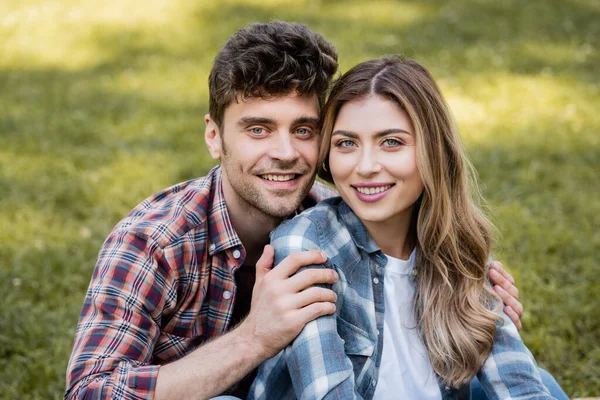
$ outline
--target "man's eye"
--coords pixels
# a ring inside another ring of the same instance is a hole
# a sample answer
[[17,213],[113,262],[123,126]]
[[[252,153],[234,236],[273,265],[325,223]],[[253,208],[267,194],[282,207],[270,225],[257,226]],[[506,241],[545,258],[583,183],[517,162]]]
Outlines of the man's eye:
[[303,136],[307,136],[312,134],[312,130],[308,128],[298,128],[296,132],[300,135]]
[[255,135],[260,135],[264,133],[264,128],[260,127],[254,127],[250,129],[250,132]]

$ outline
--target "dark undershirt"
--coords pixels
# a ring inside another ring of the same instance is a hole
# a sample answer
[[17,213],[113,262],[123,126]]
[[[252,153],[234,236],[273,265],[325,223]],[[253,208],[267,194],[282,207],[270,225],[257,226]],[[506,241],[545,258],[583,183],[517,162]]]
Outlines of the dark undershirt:
[[[229,326],[233,328],[239,324],[248,314],[250,309],[252,296],[253,287],[255,282],[255,265],[243,265],[235,271],[234,276],[237,288],[235,302],[230,324]],[[256,376],[256,369],[247,375],[233,388],[228,391],[227,394],[243,399],[247,397],[249,389]]]

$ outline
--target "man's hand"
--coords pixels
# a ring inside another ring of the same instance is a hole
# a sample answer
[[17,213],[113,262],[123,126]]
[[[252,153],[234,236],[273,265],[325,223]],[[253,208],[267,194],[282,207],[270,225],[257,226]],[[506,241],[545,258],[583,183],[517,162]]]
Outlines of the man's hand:
[[523,314],[523,307],[519,300],[519,292],[515,284],[514,278],[507,272],[503,268],[502,264],[497,261],[493,261],[490,266],[489,272],[489,276],[495,291],[500,297],[505,305],[504,312],[506,313],[516,326],[519,331],[522,327],[521,320],[520,320]]
[[274,254],[274,248],[268,244],[256,265],[256,280],[252,297],[251,309],[248,316],[237,329],[243,331],[247,338],[262,349],[265,359],[272,357],[291,342],[300,332],[306,323],[321,316],[334,313],[335,309],[336,293],[332,290],[320,287],[312,287],[316,284],[331,284],[337,281],[338,277],[336,272],[330,269],[310,268],[293,275],[301,267],[316,264],[323,264],[327,256],[321,251],[316,250],[294,253],[285,258],[276,268],[272,270]]

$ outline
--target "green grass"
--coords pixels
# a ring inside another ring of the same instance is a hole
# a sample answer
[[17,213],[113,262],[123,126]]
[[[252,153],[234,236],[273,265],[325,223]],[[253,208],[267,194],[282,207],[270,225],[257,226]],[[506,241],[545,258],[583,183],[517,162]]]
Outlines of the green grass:
[[600,395],[600,270],[600,153],[600,3],[593,0],[549,2],[543,0],[467,1],[369,1],[298,0],[206,1],[126,0],[118,1],[3,0],[0,4],[0,288],[3,298],[0,320],[0,399],[60,399],[64,389],[64,376],[75,327],[98,250],[113,225],[142,199],[168,185],[203,174],[213,165],[203,144],[203,116],[207,111],[207,78],[213,57],[229,35],[248,22],[281,19],[301,21],[320,32],[338,47],[343,72],[359,61],[389,53],[401,53],[425,63],[436,76],[457,117],[470,155],[475,164],[501,234],[495,255],[515,274],[526,311],[522,336],[542,366],[551,371],[571,397]]

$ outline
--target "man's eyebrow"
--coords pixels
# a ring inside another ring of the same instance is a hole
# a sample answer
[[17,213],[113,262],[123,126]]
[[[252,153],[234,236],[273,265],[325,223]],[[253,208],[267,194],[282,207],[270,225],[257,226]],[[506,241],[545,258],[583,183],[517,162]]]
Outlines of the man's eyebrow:
[[312,124],[310,125],[319,126],[320,122],[320,119],[315,117],[304,116],[299,118],[298,118],[293,121],[293,125]]
[[[393,129],[389,129],[378,132],[373,136],[376,138],[380,138],[386,136],[390,134],[399,133],[411,135],[413,134],[405,130],[397,128],[391,128]],[[359,135],[355,133],[350,131],[341,130],[337,130],[333,132],[332,136],[336,135],[340,135],[348,137],[354,139],[358,139]]]
[[[239,125],[263,124],[267,125],[272,124],[270,125],[276,124],[276,120],[274,119],[262,117],[255,117],[247,116],[249,117],[244,117],[237,121]],[[312,124],[313,125],[318,126],[320,122],[320,119],[316,117],[303,116],[298,118],[293,121],[292,125]]]
[[259,117],[244,117],[237,121],[238,126],[239,125],[243,125],[260,124],[274,124],[275,120],[269,118]]

